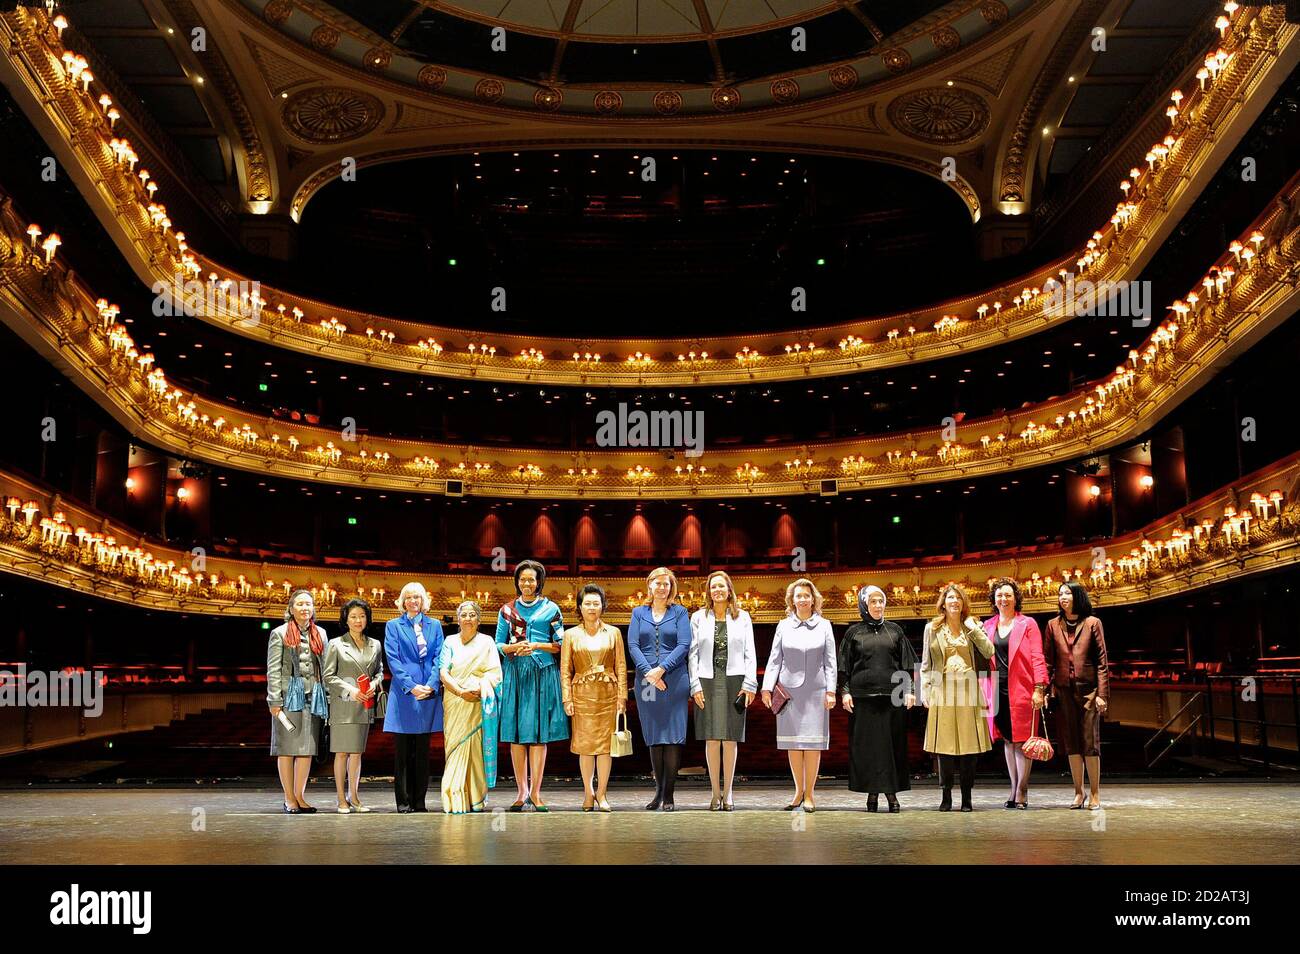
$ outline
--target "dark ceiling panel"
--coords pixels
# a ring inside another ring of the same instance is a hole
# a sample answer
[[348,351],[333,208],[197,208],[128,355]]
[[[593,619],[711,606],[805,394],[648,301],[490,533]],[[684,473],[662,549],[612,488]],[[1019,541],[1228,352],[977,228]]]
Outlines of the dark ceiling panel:
[[1109,125],[1127,104],[1142,88],[1137,85],[1094,85],[1082,84],[1078,89],[1060,125],[1064,127]]
[[718,47],[724,68],[729,75],[744,78],[796,70],[807,67],[811,55],[820,63],[863,55],[874,47],[876,42],[866,25],[847,11],[836,11],[801,24],[807,31],[807,52],[797,52],[791,49],[791,33],[789,27],[718,40]]
[[225,184],[228,180],[226,168],[221,147],[217,139],[211,137],[183,136],[177,138],[178,144],[192,164],[206,180],[215,184]]
[[638,44],[575,42],[571,41],[566,46],[559,73],[563,80],[572,83],[623,82],[675,82],[707,84],[715,78],[715,72],[712,57],[706,44],[701,42]]
[[1214,5],[1212,0],[1158,0],[1134,0],[1119,22],[1120,28],[1149,28],[1172,27],[1183,29],[1199,24],[1204,20],[1210,7]]
[[332,0],[331,5],[385,38],[389,37],[393,31],[418,4],[414,0]]
[[506,51],[498,52],[492,49],[491,28],[483,24],[436,11],[428,11],[406,29],[398,41],[400,46],[416,56],[454,67],[529,80],[538,80],[547,75],[553,62],[557,40],[516,32],[506,34]]
[[949,0],[864,0],[858,5],[865,15],[888,36],[945,5]]
[[136,93],[157,121],[164,126],[212,126],[211,119],[193,89],[188,86],[136,84],[135,89]]
[[173,53],[163,39],[132,37],[101,37],[93,37],[94,46],[109,59],[111,66],[119,75],[128,80],[138,75],[180,77],[185,75]]
[[1077,138],[1063,137],[1056,140],[1053,147],[1049,163],[1049,175],[1055,175],[1069,172],[1085,155],[1096,140],[1089,138]]
[[1183,38],[1178,36],[1142,38],[1112,36],[1108,38],[1106,51],[1098,54],[1089,71],[1089,75],[1098,76],[1132,74],[1150,75],[1158,71],[1170,53],[1183,42]]
[[77,28],[84,31],[100,27],[147,29],[154,29],[155,25],[139,0],[83,0],[75,5],[75,10],[70,13],[70,19],[74,19]]

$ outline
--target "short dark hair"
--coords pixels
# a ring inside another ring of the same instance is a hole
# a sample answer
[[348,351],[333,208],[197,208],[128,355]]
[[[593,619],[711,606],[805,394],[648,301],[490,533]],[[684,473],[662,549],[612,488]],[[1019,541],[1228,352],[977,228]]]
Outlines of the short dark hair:
[[517,595],[521,595],[519,584],[519,578],[522,572],[530,569],[534,571],[537,578],[537,594],[542,596],[547,572],[542,564],[532,559],[527,559],[520,562],[516,567],[514,573],[514,583]]
[[594,583],[588,583],[582,587],[578,595],[577,602],[580,610],[586,595],[593,593],[600,597],[602,614],[605,610],[607,605],[606,594],[602,587]]
[[1017,613],[1021,612],[1023,601],[1022,592],[1016,581],[1010,578],[1004,577],[993,582],[989,589],[989,601],[994,610],[998,610],[995,599],[997,591],[1004,586],[1008,586],[1012,588],[1014,596],[1014,608]]
[[[1070,589],[1072,597],[1072,608],[1079,619],[1093,615],[1093,608],[1088,594],[1083,585],[1075,581],[1062,582],[1061,587]],[[1058,614],[1063,617],[1064,613],[1058,609]]]
[[340,613],[340,627],[343,634],[349,634],[348,618],[352,609],[360,607],[364,612],[366,620],[366,629],[372,624],[372,609],[369,603],[363,599],[354,598],[347,601],[342,607]]

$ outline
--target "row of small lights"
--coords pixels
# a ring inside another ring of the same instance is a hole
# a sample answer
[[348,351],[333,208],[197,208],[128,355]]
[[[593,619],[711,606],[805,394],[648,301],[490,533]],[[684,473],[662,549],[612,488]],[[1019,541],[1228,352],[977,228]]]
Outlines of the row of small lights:
[[[1062,429],[1080,422],[1089,423],[1100,414],[1112,399],[1132,392],[1138,373],[1150,371],[1161,354],[1175,350],[1181,325],[1171,318],[1156,328],[1142,352],[1131,348],[1126,365],[1119,366],[1105,382],[1097,384],[1077,408],[1056,415],[1050,424],[1027,423],[1018,436],[1024,442],[1041,442],[1054,436]],[[152,353],[140,353],[123,325],[116,322],[121,310],[104,299],[97,300],[97,329],[107,340],[111,351],[122,354],[132,369],[141,375],[149,392],[176,413],[182,424],[192,428],[209,426],[219,435],[229,422],[199,411],[195,401],[169,386]],[[1204,289],[1204,298],[1195,291],[1170,305],[1177,318],[1185,320],[1227,295],[1239,273],[1225,263],[1212,269],[1197,287]],[[1234,240],[1227,250],[1244,274],[1257,267],[1266,237],[1260,230],[1253,230],[1245,243]],[[704,465],[664,472],[640,464],[625,473],[629,480],[643,482],[665,475],[697,479],[710,473]],[[858,478],[881,465],[860,455],[840,458],[839,473]],[[246,449],[256,447],[260,436],[247,422],[223,431]],[[986,453],[1002,453],[1014,435],[1001,432],[979,437],[980,450]],[[946,441],[932,454],[944,463],[961,460],[969,450],[957,441]],[[884,455],[886,465],[917,464],[924,455],[914,447],[908,451],[890,450]],[[811,458],[782,462],[788,476],[802,478],[811,475],[818,467]],[[343,459],[343,450],[330,441],[315,448],[316,457],[337,467]],[[393,460],[387,452],[369,454],[358,451],[359,466],[387,468]],[[461,462],[450,467],[453,474],[481,476],[491,472],[490,464]],[[765,471],[748,460],[734,470],[738,479],[752,485]],[[269,439],[273,448],[296,453],[301,445],[299,438],[272,433]],[[433,457],[417,456],[410,463],[419,473],[436,474],[444,465]],[[545,474],[537,464],[527,463],[517,468],[517,475],[528,481],[540,479]],[[599,469],[570,469],[568,477],[592,481],[600,476]],[[40,234],[27,229],[34,250]],[[46,254],[47,265],[53,254]]]
[[[113,535],[70,524],[62,510],[36,520],[42,509],[37,501],[10,496],[4,503],[11,524],[21,535],[39,529],[39,548],[62,551],[76,538],[77,563],[89,563],[101,572],[120,572],[150,583],[170,585],[174,592],[189,595],[193,589],[228,590],[230,599],[245,600],[287,597],[295,587],[289,580],[254,583],[242,574],[224,581],[219,574],[190,573],[187,567],[178,567],[175,560],[162,561],[142,548],[119,543]],[[1280,489],[1266,494],[1254,491],[1249,499],[1252,512],[1239,512],[1231,505],[1224,506],[1222,522],[1206,517],[1186,530],[1174,528],[1166,540],[1144,538],[1123,557],[1096,561],[1086,574],[1090,588],[1105,590],[1117,584],[1138,582],[1161,570],[1213,556],[1218,538],[1229,551],[1249,548],[1252,523],[1281,518],[1286,497]],[[1055,593],[1055,577],[1034,572],[1024,583],[1025,593],[1032,598],[1049,598]],[[337,599],[338,590],[323,582],[309,587],[319,602],[332,605]],[[923,590],[919,583],[910,588],[892,585],[895,601],[919,601]],[[1061,570],[1061,582],[1082,581],[1086,573],[1078,567]],[[766,600],[761,594],[746,589],[741,600],[756,608]],[[389,590],[384,587],[371,587],[369,597],[381,603]],[[844,594],[845,605],[855,606],[859,589],[856,585]],[[639,605],[645,598],[640,590],[626,599],[629,606]],[[682,593],[688,603],[694,603],[694,589]],[[481,590],[474,597],[483,603],[490,594]]]
[[[1156,174],[1179,141],[1172,133],[1146,153],[1147,169],[1132,168],[1120,187],[1125,197],[1109,220],[1116,236],[1132,221],[1140,206],[1127,198],[1142,177]],[[1038,304],[1045,289],[1035,286],[1024,288],[1011,299],[1011,308],[999,300],[983,303],[974,310],[981,321],[991,312],[997,320],[1004,313]],[[165,207],[151,201],[158,186],[144,168],[135,175],[148,194],[150,220],[165,239],[172,224]],[[1220,48],[1206,58],[1197,75],[1201,95],[1216,82],[1233,55]],[[64,49],[59,60],[69,78],[88,97],[92,77],[84,58]],[[1083,275],[1103,258],[1104,233],[1096,230],[1086,244],[1083,254],[1076,261],[1077,274]],[[795,341],[783,346],[786,359],[807,363],[828,352],[812,342]],[[134,172],[138,158],[127,140],[112,136],[109,144],[120,165]],[[183,272],[196,277],[202,272],[181,231],[174,234]],[[497,346],[473,341],[466,348],[470,364],[481,364],[496,359]],[[368,327],[364,331],[366,343],[374,347],[398,346],[397,334],[387,329]],[[407,345],[424,358],[440,358],[448,349],[430,336]],[[913,326],[890,329],[884,337],[890,345],[912,347],[919,329]],[[353,332],[334,316],[318,321],[322,334],[338,342]],[[859,354],[873,345],[858,335],[847,335],[830,354]],[[952,336],[964,322],[958,314],[944,314],[933,326],[933,333],[941,337]],[[514,358],[529,368],[540,368],[552,359],[535,347],[520,351]],[[638,352],[625,356],[624,365],[633,370],[649,370],[661,361],[649,353]],[[580,370],[590,370],[602,362],[602,355],[588,351],[572,353],[572,363]],[[676,364],[704,365],[711,360],[708,350],[677,353]],[[120,115],[106,92],[96,100],[112,131]],[[746,345],[732,356],[741,366],[748,366],[768,356]],[[1215,24],[1224,39],[1239,4],[1229,1]],[[289,315],[300,324],[307,314],[297,306],[289,308],[283,302],[274,309],[283,321]],[[1167,113],[1173,125],[1177,123],[1184,94],[1175,89]],[[54,233],[41,244],[49,263],[61,241]],[[229,288],[234,283],[210,272],[208,285]],[[52,20],[60,39],[69,22],[61,13]],[[266,304],[255,292],[241,299],[241,306]],[[1050,294],[1058,283],[1055,278],[1048,278],[1045,291]],[[28,230],[34,241],[42,233],[35,223]],[[1064,268],[1058,273],[1062,283],[1074,276]]]

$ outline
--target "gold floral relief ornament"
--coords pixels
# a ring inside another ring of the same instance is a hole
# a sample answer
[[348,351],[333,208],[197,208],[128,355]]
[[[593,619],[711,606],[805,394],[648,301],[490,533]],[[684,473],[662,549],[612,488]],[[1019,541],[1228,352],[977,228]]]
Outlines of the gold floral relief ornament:
[[622,95],[615,91],[604,90],[594,94],[593,105],[597,112],[603,115],[613,115],[621,111],[623,104]]
[[800,87],[794,79],[788,78],[782,78],[771,82],[771,94],[774,101],[781,104],[785,104],[795,101],[800,93]]
[[889,71],[895,73],[902,73],[911,66],[911,55],[903,48],[894,48],[885,51],[881,54],[882,62]]
[[550,112],[558,111],[563,103],[563,92],[555,87],[543,86],[534,91],[534,103],[539,109]]
[[725,112],[733,111],[740,103],[741,99],[739,91],[735,88],[730,86],[714,88],[711,96],[713,105],[718,111]]
[[278,26],[284,24],[290,16],[293,10],[293,4],[287,0],[270,0],[263,9],[263,16],[268,22]]
[[949,53],[961,47],[961,38],[955,29],[950,26],[946,25],[939,28],[930,36],[935,47],[942,52]]
[[389,50],[379,47],[373,47],[366,51],[363,58],[363,64],[366,69],[376,72],[386,71],[391,63],[392,54]]
[[433,65],[426,65],[420,69],[417,75],[417,82],[421,87],[431,90],[438,90],[445,84],[447,77],[446,69]]
[[857,85],[859,77],[855,69],[849,65],[840,65],[829,70],[828,77],[833,87],[838,91],[848,91]]
[[383,104],[375,97],[362,91],[338,87],[318,87],[293,93],[285,102],[282,109],[282,118],[286,129],[299,138],[312,143],[332,143],[350,140],[366,135],[378,125],[385,112]]
[[329,25],[321,24],[312,31],[309,41],[313,47],[324,52],[328,52],[334,49],[339,39],[339,32]]
[[475,97],[485,102],[492,103],[500,102],[504,95],[504,86],[501,81],[491,78],[483,78],[477,83],[474,90]]
[[981,97],[969,91],[957,88],[927,88],[902,94],[891,102],[887,110],[890,122],[901,132],[911,137],[928,143],[945,144],[964,143],[978,138],[988,127],[990,116],[989,106]]
[[1008,8],[999,0],[988,0],[980,6],[980,12],[983,17],[990,25],[997,26],[1006,22],[1009,16]]
[[669,90],[657,92],[653,99],[654,108],[662,115],[672,115],[677,113],[683,105],[683,98],[678,92]]

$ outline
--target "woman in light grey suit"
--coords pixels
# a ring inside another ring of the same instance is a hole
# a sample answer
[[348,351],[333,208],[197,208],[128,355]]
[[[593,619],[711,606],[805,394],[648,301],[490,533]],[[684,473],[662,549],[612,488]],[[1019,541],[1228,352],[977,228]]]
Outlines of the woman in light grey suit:
[[[327,635],[315,622],[314,598],[309,591],[300,589],[291,594],[285,613],[285,624],[272,630],[268,644],[267,665],[267,699],[272,725],[271,755],[277,757],[277,768],[284,795],[284,812],[291,814],[317,812],[305,799],[305,788],[309,778],[312,758],[316,755],[325,719],[311,711],[322,708],[326,691],[323,681],[323,669]],[[301,680],[304,692],[300,695],[290,692],[296,677]]]
[[756,656],[751,618],[739,605],[731,578],[724,571],[714,571],[706,583],[706,591],[711,604],[696,611],[690,619],[692,635],[688,658],[690,690],[695,708],[695,737],[703,741],[712,789],[711,811],[733,811],[732,787],[739,743],[745,740],[745,713],[757,693]]
[[[382,688],[383,674],[383,651],[381,642],[365,635],[372,620],[371,608],[365,600],[353,598],[342,607],[340,618],[344,634],[329,643],[325,657],[324,677],[330,693],[330,740],[339,813],[370,812],[369,808],[360,804],[358,789],[362,756],[366,748],[370,726],[377,714],[375,700]],[[351,796],[347,799],[345,789],[345,773]],[[363,676],[368,687],[363,691],[359,685]]]
[[777,749],[787,751],[796,788],[794,801],[784,810],[815,811],[814,793],[822,752],[829,748],[829,711],[834,708],[837,679],[837,654],[831,623],[821,616],[823,597],[811,580],[800,578],[787,587],[785,598],[787,616],[777,625],[762,687],[763,704],[772,709],[774,693],[779,685],[789,697],[777,715]]

